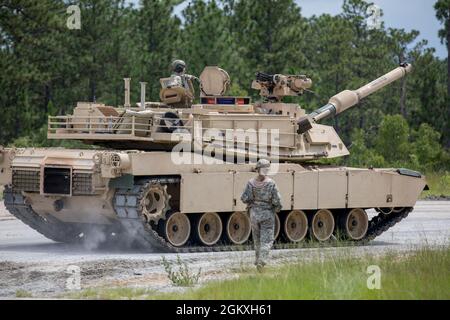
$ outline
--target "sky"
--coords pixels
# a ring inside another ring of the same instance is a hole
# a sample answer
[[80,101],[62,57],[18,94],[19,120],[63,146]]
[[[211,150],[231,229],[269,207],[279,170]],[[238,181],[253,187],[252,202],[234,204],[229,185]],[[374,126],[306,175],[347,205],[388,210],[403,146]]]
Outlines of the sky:
[[[432,47],[436,49],[436,55],[444,59],[447,55],[447,48],[439,41],[438,32],[441,26],[435,15],[434,4],[436,0],[371,0],[366,2],[372,2],[380,8],[383,12],[381,19],[384,23],[386,28],[402,28],[406,31],[410,31],[414,29],[420,32],[418,40],[424,39],[428,40],[428,47]],[[325,13],[333,15],[341,13],[343,0],[295,0],[297,4],[301,7],[303,16],[308,17]],[[183,8],[187,6],[190,0],[186,0],[182,4],[175,8],[175,13],[179,15]],[[127,2],[138,3],[138,0],[130,0]]]
[[[436,1],[432,0],[371,0],[366,2],[371,2],[380,7],[383,12],[382,20],[386,27],[402,28],[409,32],[414,29],[420,31],[419,40],[424,39],[428,40],[428,46],[436,48],[436,55],[444,59],[447,55],[447,49],[440,41],[438,35],[438,31],[441,27],[435,15],[435,11],[433,7]],[[319,15],[323,13],[334,15],[341,13],[343,0],[296,0],[297,4],[302,8],[302,14],[307,17],[314,15]]]

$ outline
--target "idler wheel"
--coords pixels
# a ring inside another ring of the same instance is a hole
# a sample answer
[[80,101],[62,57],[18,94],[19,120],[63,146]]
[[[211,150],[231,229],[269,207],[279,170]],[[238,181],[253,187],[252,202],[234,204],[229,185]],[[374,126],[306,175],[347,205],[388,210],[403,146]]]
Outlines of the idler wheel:
[[174,246],[178,247],[182,246],[186,243],[189,238],[191,230],[191,225],[189,219],[185,213],[175,212],[168,217],[165,223],[164,232],[165,230],[165,236],[167,240]]
[[283,220],[283,233],[284,237],[287,241],[294,242],[298,242],[304,239],[307,233],[308,229],[308,221],[306,215],[303,211],[299,210],[295,210],[288,213]]
[[368,218],[367,214],[364,209],[356,208],[347,212],[339,217],[339,224],[340,228],[344,233],[346,237],[352,240],[359,240],[363,238],[366,234],[368,229]]
[[248,241],[251,231],[251,224],[249,215],[244,212],[233,212],[229,217],[226,223],[226,234],[227,238],[231,243],[239,245],[239,244],[243,244]]
[[310,223],[310,229],[312,238],[322,242],[328,240],[331,236],[334,230],[335,224],[334,218],[330,210],[324,209],[320,209],[312,215]]
[[222,234],[222,229],[223,225],[220,217],[217,213],[213,212],[209,212],[207,213],[203,213],[199,218],[196,224],[197,237],[200,242],[205,245],[211,246],[217,243],[220,238]]

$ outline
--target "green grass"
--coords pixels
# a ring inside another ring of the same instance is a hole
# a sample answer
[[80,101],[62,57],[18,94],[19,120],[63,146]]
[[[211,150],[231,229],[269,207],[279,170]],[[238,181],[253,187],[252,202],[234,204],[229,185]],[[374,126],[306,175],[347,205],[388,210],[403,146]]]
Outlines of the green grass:
[[16,290],[15,294],[17,298],[31,298],[32,296],[33,295],[29,292],[25,290],[21,289],[17,290]]
[[[89,289],[81,292],[71,298],[92,299],[180,299],[187,300],[222,299],[450,299],[450,248],[440,248],[436,249],[422,249],[405,254],[391,253],[380,257],[366,256],[358,258],[354,258],[344,253],[341,257],[327,258],[323,261],[301,262],[267,269],[261,274],[253,270],[240,270],[238,279],[210,282],[199,288],[189,288],[182,292],[168,293],[163,294],[143,289],[120,288],[112,289]],[[372,265],[378,265],[381,271],[381,289],[367,289],[367,280],[369,276],[366,269]]]
[[[296,264],[270,269],[261,274],[244,275],[235,280],[219,282],[212,282],[197,290],[190,290],[182,294],[166,294],[158,298],[177,299],[310,299],[450,299],[450,248],[436,250],[424,249],[403,257],[393,253],[381,258],[366,257],[357,259],[346,257],[331,259],[325,261],[302,264]],[[368,276],[367,267],[371,265],[378,265],[381,270],[381,289],[368,290],[367,285]]]
[[175,262],[168,261],[163,255],[161,262],[169,279],[174,285],[179,286],[192,286],[198,283],[200,276],[201,272],[201,268],[196,272],[192,272],[185,261],[184,262],[178,254]]
[[421,198],[425,198],[429,196],[437,196],[437,197],[441,196],[450,197],[450,172],[446,171],[444,172],[436,172],[428,173],[424,176],[426,176],[427,183],[430,189],[430,190],[422,192]]
[[69,298],[76,299],[91,299],[114,300],[139,299],[144,299],[150,295],[154,295],[154,292],[145,288],[133,288],[125,287],[121,288],[117,287],[115,288],[92,288],[84,290],[79,292],[73,293],[68,295]]

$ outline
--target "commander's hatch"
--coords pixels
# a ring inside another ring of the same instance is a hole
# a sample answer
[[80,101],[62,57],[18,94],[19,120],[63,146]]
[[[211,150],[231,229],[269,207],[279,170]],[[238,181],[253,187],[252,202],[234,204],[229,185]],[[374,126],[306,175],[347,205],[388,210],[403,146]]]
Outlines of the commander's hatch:
[[230,76],[226,71],[216,66],[206,66],[199,77],[200,81],[200,97],[201,105],[196,106],[203,109],[214,110],[220,112],[242,112],[246,113],[253,112],[253,107],[251,104],[251,99],[248,97],[244,97],[224,96],[230,87]]

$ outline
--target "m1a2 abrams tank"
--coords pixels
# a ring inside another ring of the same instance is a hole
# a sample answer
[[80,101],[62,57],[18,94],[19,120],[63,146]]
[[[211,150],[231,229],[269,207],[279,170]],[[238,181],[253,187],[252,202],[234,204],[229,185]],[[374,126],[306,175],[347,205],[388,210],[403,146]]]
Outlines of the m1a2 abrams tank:
[[[124,107],[113,107],[95,103],[78,103],[72,115],[49,117],[48,138],[80,140],[97,148],[77,150],[55,148],[0,148],[0,184],[5,185],[4,199],[6,207],[12,214],[47,237],[56,241],[74,242],[89,238],[100,231],[105,240],[130,241],[134,244],[152,250],[179,252],[247,248],[251,241],[250,221],[240,197],[246,182],[255,175],[254,164],[259,157],[272,159],[273,177],[282,193],[282,210],[277,216],[275,248],[302,246],[308,240],[327,244],[342,236],[351,242],[366,243],[408,215],[426,184],[425,178],[419,173],[405,169],[365,169],[315,164],[314,160],[342,157],[350,153],[332,127],[317,123],[322,119],[342,112],[355,105],[366,96],[403,77],[411,70],[411,65],[404,64],[355,91],[346,90],[332,97],[326,105],[309,114],[296,104],[282,102],[283,97],[300,95],[311,86],[311,80],[305,76],[258,74],[251,87],[260,91],[263,101],[253,104],[248,97],[227,96],[226,92],[230,79],[225,71],[217,67],[207,67],[200,76],[200,103],[193,104],[193,86],[171,85],[170,78],[162,79],[161,102],[145,102],[145,83],[141,87],[141,101],[132,107],[129,100],[129,80],[125,80],[126,88]],[[366,210],[374,208],[378,214],[369,220]]]

